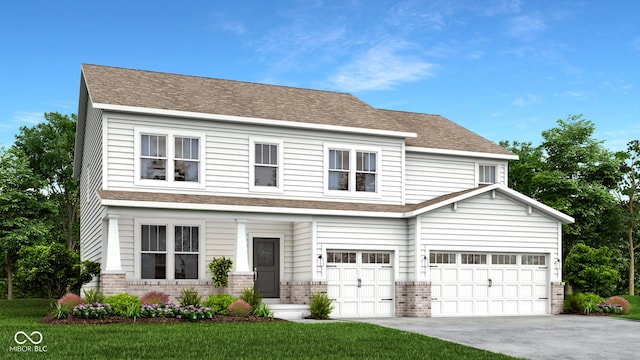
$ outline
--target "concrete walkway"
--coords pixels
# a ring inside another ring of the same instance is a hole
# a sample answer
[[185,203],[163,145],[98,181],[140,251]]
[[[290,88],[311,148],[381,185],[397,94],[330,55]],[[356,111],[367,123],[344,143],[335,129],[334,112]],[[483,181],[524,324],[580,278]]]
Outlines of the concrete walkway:
[[640,359],[640,322],[601,316],[560,315],[558,316],[500,317],[427,318],[406,318],[402,317],[367,319],[349,319],[353,321],[358,321],[421,334],[495,352],[528,359]]

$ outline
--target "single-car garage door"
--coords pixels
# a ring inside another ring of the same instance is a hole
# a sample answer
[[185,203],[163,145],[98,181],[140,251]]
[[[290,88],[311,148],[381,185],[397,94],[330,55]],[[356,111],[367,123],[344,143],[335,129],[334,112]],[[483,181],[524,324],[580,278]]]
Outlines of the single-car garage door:
[[334,309],[331,315],[333,317],[371,317],[394,316],[394,286],[392,257],[390,252],[368,251],[331,251],[327,251],[327,295],[333,302]]
[[549,313],[549,272],[547,256],[542,254],[470,253],[444,252],[430,252],[430,269],[432,288],[432,316],[476,316],[499,315],[536,315]]

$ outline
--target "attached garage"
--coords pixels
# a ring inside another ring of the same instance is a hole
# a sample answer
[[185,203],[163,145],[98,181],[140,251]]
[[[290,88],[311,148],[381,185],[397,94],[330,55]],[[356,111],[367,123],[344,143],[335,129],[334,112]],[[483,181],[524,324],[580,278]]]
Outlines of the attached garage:
[[394,315],[394,280],[393,257],[391,252],[369,251],[341,251],[328,250],[327,255],[327,296],[333,300],[334,309],[331,317],[382,317]]
[[549,277],[548,256],[543,254],[475,253],[438,251],[430,253],[430,269],[432,280],[432,316],[488,316],[511,315],[538,315],[550,313]]

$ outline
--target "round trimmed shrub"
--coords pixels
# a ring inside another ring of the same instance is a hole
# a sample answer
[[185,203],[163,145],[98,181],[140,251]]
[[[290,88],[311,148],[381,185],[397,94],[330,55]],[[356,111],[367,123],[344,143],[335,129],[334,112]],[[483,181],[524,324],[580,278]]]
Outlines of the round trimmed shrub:
[[146,293],[140,298],[140,299],[141,304],[166,304],[170,302],[168,295],[162,292],[156,291],[150,291]]
[[228,315],[229,313],[228,307],[234,302],[238,299],[228,294],[218,294],[216,295],[211,295],[204,301],[203,305],[212,309],[214,315]]
[[[104,301],[105,304],[109,304],[116,315],[128,317],[135,317],[139,316],[141,304],[139,298],[125,293],[121,293],[123,294],[119,294],[106,297]],[[137,307],[137,312],[135,311]]]
[[72,310],[71,309],[75,306],[81,304],[84,302],[82,298],[78,295],[71,293],[67,293],[57,301],[57,304],[66,309]]
[[229,314],[237,316],[245,317],[251,314],[252,307],[245,301],[241,299],[238,299],[231,304],[228,309],[229,313]]
[[622,313],[620,314],[627,314],[630,310],[631,306],[629,302],[625,299],[622,297],[618,296],[614,296],[609,298],[605,301],[607,304],[616,305],[620,305],[622,308]]

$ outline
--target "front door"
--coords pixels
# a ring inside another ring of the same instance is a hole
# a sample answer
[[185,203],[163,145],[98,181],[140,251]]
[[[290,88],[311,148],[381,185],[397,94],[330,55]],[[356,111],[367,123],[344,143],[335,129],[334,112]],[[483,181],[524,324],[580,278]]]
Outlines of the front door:
[[253,260],[255,275],[255,288],[262,294],[264,298],[280,298],[279,290],[280,286],[279,275],[279,238],[253,238]]

